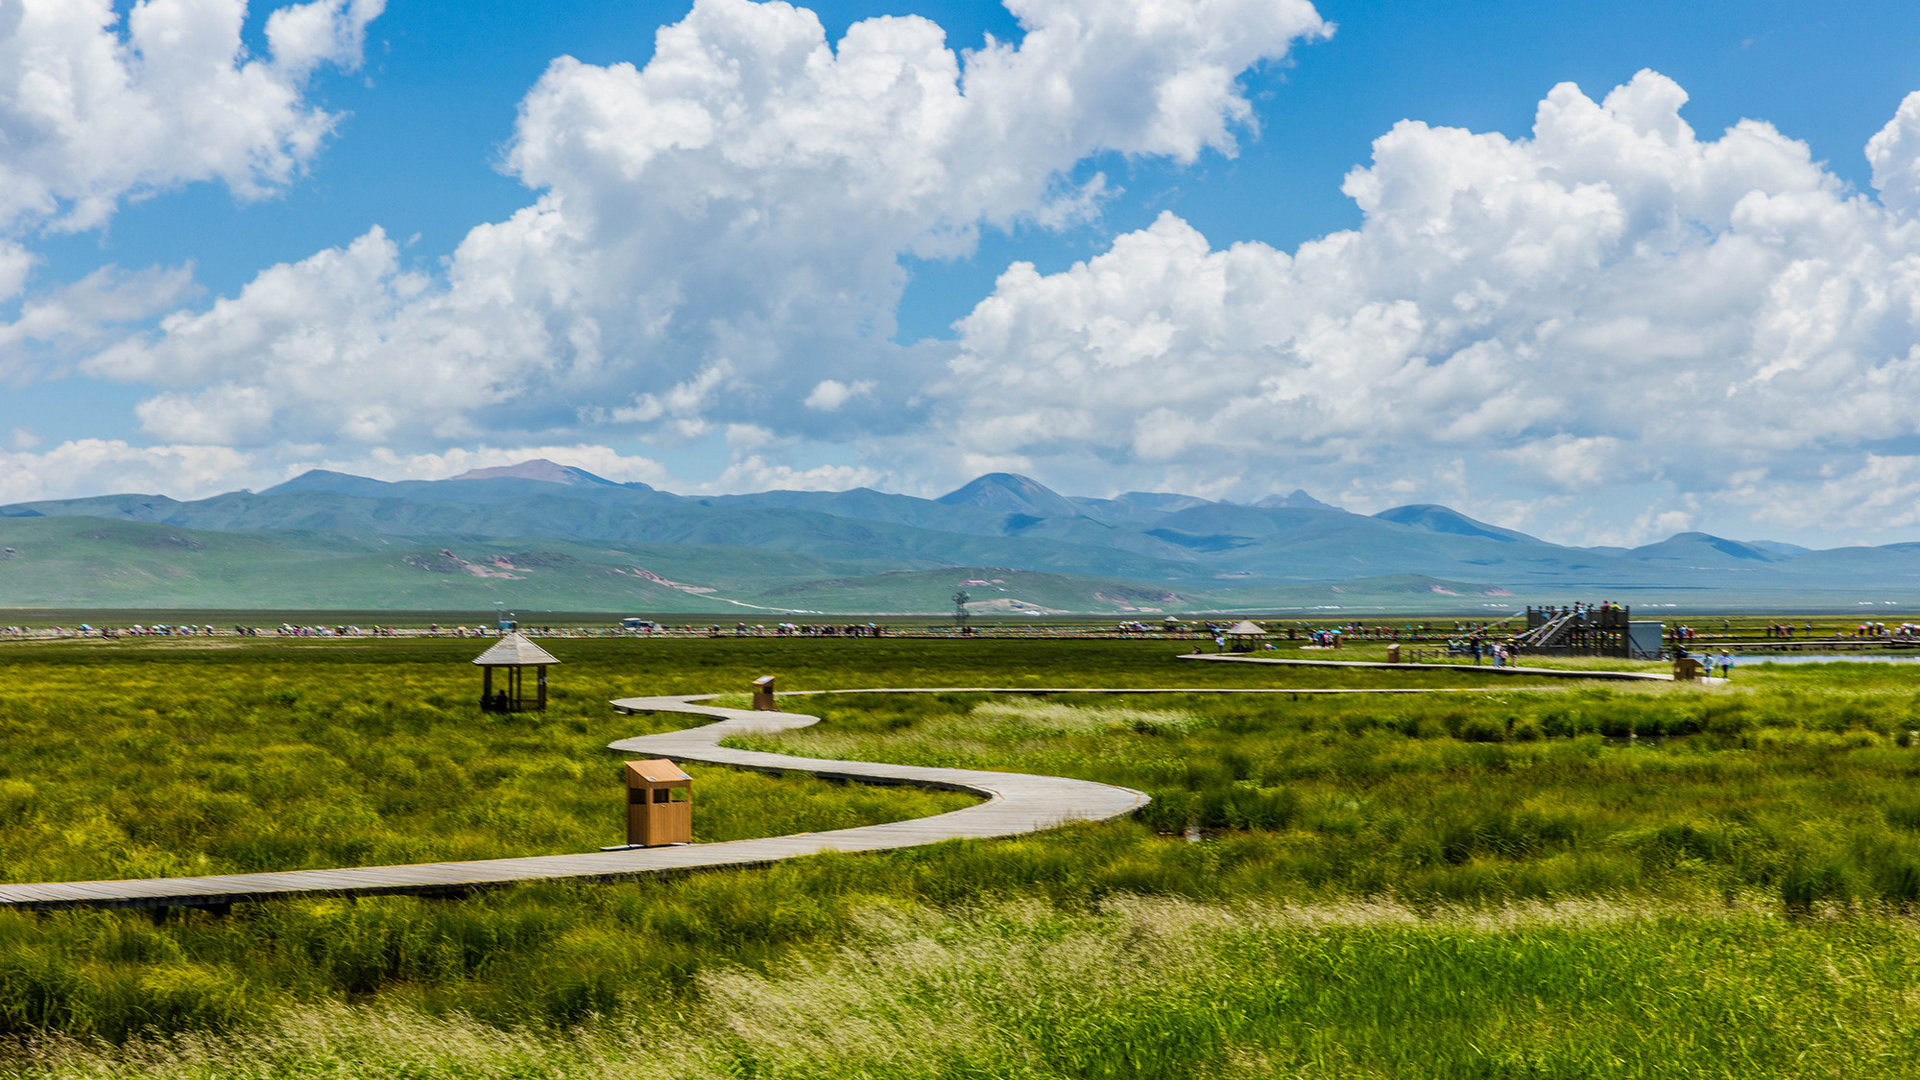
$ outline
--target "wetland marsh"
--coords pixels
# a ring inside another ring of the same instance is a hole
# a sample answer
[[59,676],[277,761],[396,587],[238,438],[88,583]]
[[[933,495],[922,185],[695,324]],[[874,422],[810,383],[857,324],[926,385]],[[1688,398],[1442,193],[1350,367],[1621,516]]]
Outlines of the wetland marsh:
[[[1491,693],[1473,672],[1349,671],[1174,662],[1178,647],[1151,641],[694,640],[558,641],[550,713],[486,718],[473,707],[472,641],[249,641],[217,650],[164,642],[18,644],[6,648],[0,694],[0,870],[11,882],[589,850],[617,838],[619,785],[608,741],[682,721],[612,713],[613,696],[741,690],[754,675],[778,673],[783,690],[914,685],[1464,689],[1421,695],[849,695],[788,699],[824,723],[765,744],[801,754],[1065,774],[1143,789],[1155,800],[1132,819],[1029,836],[613,885],[525,885],[447,899],[302,900],[237,906],[232,913],[0,912],[0,1071],[17,1076],[570,1076],[672,1071],[689,1076],[1905,1076],[1920,1068],[1920,941],[1910,909],[1920,898],[1920,685],[1899,665],[1747,667],[1732,686],[1669,686],[1505,679]],[[963,804],[964,796],[698,769],[697,837],[721,839],[918,816]]]

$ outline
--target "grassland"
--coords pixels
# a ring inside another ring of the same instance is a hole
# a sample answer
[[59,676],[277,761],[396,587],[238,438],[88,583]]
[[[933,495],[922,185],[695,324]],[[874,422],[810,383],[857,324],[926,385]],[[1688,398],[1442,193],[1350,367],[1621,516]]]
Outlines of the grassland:
[[[1729,687],[1616,686],[1504,678],[1493,693],[1028,698],[958,693],[804,698],[826,723],[777,742],[806,753],[1050,772],[1139,786],[1156,799],[1137,819],[1019,838],[609,886],[529,885],[450,899],[309,900],[153,920],[126,912],[0,913],[0,1074],[88,1076],[1172,1076],[1912,1076],[1920,1065],[1920,939],[1909,911],[1920,898],[1920,767],[1913,676],[1895,667],[1751,668]],[[1383,672],[1181,663],[1155,642],[725,640],[556,642],[555,708],[542,718],[484,719],[473,709],[472,641],[13,644],[0,655],[0,869],[10,881],[583,850],[617,830],[617,781],[605,741],[677,721],[611,715],[615,695],[732,690],[769,671],[788,689],[930,686],[1485,687],[1473,672]],[[700,770],[696,828],[711,840],[937,812],[953,798]]]
[[462,1015],[326,1003],[297,1007],[240,1030],[106,1047],[54,1043],[35,1046],[28,1067],[43,1075],[79,1077],[730,1077],[1535,1077],[1900,1078],[1920,1067],[1913,989],[1920,953],[1911,925],[1879,919],[1791,924],[1754,914],[1685,911],[1653,916],[1637,906],[1584,903],[1483,913],[1419,912],[1391,905],[1224,908],[1178,900],[1117,897],[1093,912],[1007,902],[960,910],[869,909],[847,928],[831,953],[773,970],[742,966],[702,974],[679,1012],[592,1019],[563,1032],[497,1026]]

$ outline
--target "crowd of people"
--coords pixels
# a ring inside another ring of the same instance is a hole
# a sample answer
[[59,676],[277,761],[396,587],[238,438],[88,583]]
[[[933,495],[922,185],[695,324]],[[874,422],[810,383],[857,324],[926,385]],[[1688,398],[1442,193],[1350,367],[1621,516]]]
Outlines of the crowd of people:
[[104,639],[160,637],[209,637],[226,633],[210,625],[163,624],[132,624],[125,626],[98,626],[82,623],[71,627],[63,626],[41,627],[15,626],[0,627],[0,637],[41,638],[95,638]]
[[1863,622],[1856,627],[1854,636],[1906,641],[1920,640],[1920,624],[1904,623],[1892,627],[1880,622]]
[[19,625],[0,627],[0,638],[72,639],[171,638],[238,637],[329,638],[392,637],[471,637],[494,636],[498,632],[479,626],[442,628],[436,625],[426,629],[385,626],[283,624],[267,627],[240,624],[220,628],[209,624],[163,624],[95,625],[82,623],[71,626],[34,627]]
[[1448,653],[1452,656],[1469,657],[1476,666],[1490,660],[1493,666],[1504,667],[1518,655],[1519,649],[1511,643],[1489,637],[1482,633],[1470,633],[1466,637],[1448,641]]
[[495,626],[480,624],[411,626],[340,624],[283,624],[276,626],[174,624],[0,626],[0,639],[114,639],[129,637],[462,638],[496,638],[512,628],[533,637],[572,638],[634,638],[657,637],[690,638],[741,637],[876,638],[891,636],[925,637],[1062,638],[1128,638],[1148,636],[1184,639],[1211,636],[1215,624],[1185,623],[1174,626],[1125,623],[1114,625],[971,625],[965,628],[937,624],[825,623],[815,624],[738,622],[730,626],[716,623],[666,624],[648,621],[644,626],[521,625]]
[[[245,637],[315,638],[496,638],[510,628],[538,637],[572,638],[625,637],[772,637],[793,638],[982,637],[1009,639],[1140,638],[1206,641],[1224,639],[1238,620],[1204,619],[1185,621],[1171,617],[1153,623],[1131,620],[1111,624],[1071,623],[978,623],[963,627],[933,623],[733,623],[665,624],[648,620],[626,620],[631,624],[523,626],[515,622],[420,626],[282,623],[276,626],[151,623],[0,626],[0,639],[80,639]],[[1288,642],[1311,647],[1337,648],[1358,643],[1431,643],[1452,656],[1504,666],[1523,651],[1506,622],[1369,622],[1353,620],[1330,625],[1298,620],[1269,620],[1262,625],[1265,648]],[[1861,621],[1848,630],[1828,631],[1834,639],[1862,639],[1901,644],[1920,643],[1920,622]],[[1817,637],[1813,622],[1770,621],[1760,628],[1762,641],[1803,640]],[[1667,627],[1668,646],[1685,651],[1699,646],[1704,632],[1691,624]],[[1608,602],[1542,610],[1579,616],[1625,609]],[[1710,640],[1737,640],[1730,619],[1704,637]]]
[[[822,625],[785,623],[777,624],[774,630],[778,636],[878,638],[883,636],[883,628],[877,623],[870,622],[862,624]],[[764,634],[767,629],[763,626],[755,626],[755,634]],[[744,632],[745,623],[737,625],[737,632]]]

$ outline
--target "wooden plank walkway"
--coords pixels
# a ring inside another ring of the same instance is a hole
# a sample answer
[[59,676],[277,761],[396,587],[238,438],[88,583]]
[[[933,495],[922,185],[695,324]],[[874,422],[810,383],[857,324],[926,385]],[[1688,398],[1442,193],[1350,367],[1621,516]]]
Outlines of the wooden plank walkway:
[[[774,733],[813,725],[819,718],[801,713],[736,710],[706,704],[716,695],[619,699],[611,704],[624,713],[674,713],[715,721],[698,727],[616,741],[608,748],[625,753],[777,773],[802,772],[830,779],[971,791],[986,798],[981,804],[933,817],[840,830],[718,843],[487,860],[189,877],[0,885],[0,908],[32,910],[97,907],[146,908],[189,907],[223,909],[234,903],[317,895],[455,894],[476,888],[539,880],[609,881],[706,869],[756,866],[814,853],[883,851],[962,838],[990,838],[1035,832],[1077,821],[1097,821],[1119,816],[1145,805],[1149,797],[1135,790],[1061,777],[806,758],[720,747],[718,742],[737,735]],[[1107,694],[1396,694],[1484,692],[1484,688],[1212,688],[946,687],[803,691],[784,695],[902,693]],[[1384,667],[1448,667],[1441,665],[1362,665]],[[1294,661],[1309,664],[1344,666],[1344,662]],[[1206,659],[1249,659],[1230,656],[1201,656]]]
[[[1396,663],[1381,661],[1346,661],[1288,658],[1226,653],[1179,654],[1178,659],[1304,667],[1461,672],[1499,676],[1516,676],[1527,675],[1560,678],[1673,682],[1673,676],[1667,672],[1641,672],[1548,668],[1508,665],[1504,666],[1464,664]],[[1701,682],[1718,682],[1723,680],[1702,678]]]
[[624,712],[669,712],[716,720],[700,727],[618,741],[609,748],[627,753],[775,772],[793,771],[872,783],[897,783],[975,792],[987,798],[982,804],[934,817],[848,829],[719,843],[474,861],[193,877],[0,885],[0,907],[34,910],[91,907],[200,907],[221,910],[234,903],[313,895],[435,894],[533,880],[613,880],[710,868],[755,866],[813,853],[880,851],[962,838],[998,837],[1038,831],[1071,822],[1101,820],[1126,814],[1149,800],[1139,791],[1066,778],[973,770],[929,768],[794,757],[721,748],[718,741],[735,735],[772,733],[814,724],[814,716],[728,709],[702,704],[708,697],[625,698],[613,704]]

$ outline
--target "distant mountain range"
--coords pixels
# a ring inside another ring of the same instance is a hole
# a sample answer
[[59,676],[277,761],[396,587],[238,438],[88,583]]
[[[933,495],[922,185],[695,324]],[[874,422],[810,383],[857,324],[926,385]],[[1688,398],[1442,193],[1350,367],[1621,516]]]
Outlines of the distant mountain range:
[[1687,532],[1635,549],[1563,547],[1432,504],[1397,507],[1371,516],[1345,512],[1298,490],[1244,505],[1173,493],[1128,493],[1109,499],[1067,497],[1021,475],[990,473],[934,500],[874,491],[780,491],[712,497],[682,496],[544,460],[433,481],[387,482],[317,469],[267,490],[180,501],[157,495],[122,495],[0,505],[0,607],[193,607],[489,610],[496,603],[527,609],[694,613],[926,613],[951,611],[951,594],[964,587],[980,613],[1172,613],[1274,610],[1482,614],[1534,602],[1605,600],[1688,609],[1850,607],[1920,599],[1920,543],[1821,550]]

